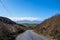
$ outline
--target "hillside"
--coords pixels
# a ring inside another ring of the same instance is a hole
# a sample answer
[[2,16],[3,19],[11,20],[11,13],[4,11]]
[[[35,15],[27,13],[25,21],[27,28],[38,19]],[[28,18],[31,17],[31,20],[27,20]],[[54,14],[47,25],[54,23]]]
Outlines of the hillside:
[[2,22],[8,24],[16,24],[16,23],[9,19],[10,18],[2,17],[0,15],[0,22]]
[[27,27],[28,31],[29,29],[32,30],[39,24],[32,24],[24,23],[21,25],[24,25],[26,29]]
[[53,39],[55,39],[60,40],[60,14],[56,14],[58,15],[52,16],[52,17],[47,19],[40,24],[38,25],[37,26],[34,30],[36,30],[34,31],[40,34],[47,35],[51,37],[53,37]]
[[17,35],[25,31],[26,29],[23,25],[19,24],[18,24],[14,22],[8,18],[4,17],[0,17],[0,40],[14,40]]

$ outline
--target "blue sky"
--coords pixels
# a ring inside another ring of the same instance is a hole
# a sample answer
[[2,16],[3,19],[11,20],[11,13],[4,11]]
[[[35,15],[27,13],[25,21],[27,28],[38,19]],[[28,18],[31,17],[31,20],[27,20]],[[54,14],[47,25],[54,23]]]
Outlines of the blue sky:
[[60,0],[1,0],[0,3],[0,16],[3,16],[11,18],[15,18],[16,16],[16,20],[17,19],[21,18],[19,17],[24,18],[25,16],[25,19],[30,18],[30,19],[33,18],[39,19],[38,18],[43,20],[44,19],[45,19],[54,15],[60,13]]

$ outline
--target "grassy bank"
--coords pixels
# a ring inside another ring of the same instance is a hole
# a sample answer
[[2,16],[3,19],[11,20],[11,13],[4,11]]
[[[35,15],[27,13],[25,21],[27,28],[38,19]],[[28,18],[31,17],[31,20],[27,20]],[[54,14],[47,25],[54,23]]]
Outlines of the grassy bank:
[[38,33],[38,32],[34,30],[32,31],[38,34],[47,38],[49,39],[47,40],[57,40],[59,39],[55,39],[55,38],[48,35],[42,34],[43,33]]

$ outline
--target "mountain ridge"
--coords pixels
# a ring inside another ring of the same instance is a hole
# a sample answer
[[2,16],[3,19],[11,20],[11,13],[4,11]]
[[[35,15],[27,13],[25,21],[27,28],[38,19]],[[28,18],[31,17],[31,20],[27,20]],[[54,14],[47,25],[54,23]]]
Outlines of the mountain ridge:
[[24,23],[33,24],[37,24],[41,23],[41,21],[33,20],[35,21],[26,20],[23,20],[19,21],[15,21],[15,22],[20,24]]

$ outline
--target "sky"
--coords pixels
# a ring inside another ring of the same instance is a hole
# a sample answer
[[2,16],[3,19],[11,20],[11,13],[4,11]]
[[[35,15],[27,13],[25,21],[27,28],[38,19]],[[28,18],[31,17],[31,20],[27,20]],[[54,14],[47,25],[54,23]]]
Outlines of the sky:
[[7,17],[13,20],[25,20],[23,19],[30,20],[43,20],[48,18],[54,15],[59,14],[60,14],[60,0],[0,0],[0,16]]

